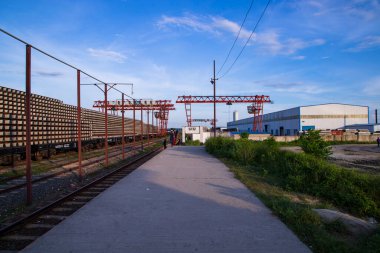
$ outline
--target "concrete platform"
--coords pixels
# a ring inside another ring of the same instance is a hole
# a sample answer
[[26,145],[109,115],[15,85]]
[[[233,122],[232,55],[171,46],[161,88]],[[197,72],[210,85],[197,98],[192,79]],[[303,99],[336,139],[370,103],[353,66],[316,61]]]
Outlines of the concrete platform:
[[146,253],[153,252],[255,252],[289,252],[294,253],[311,251],[242,184],[234,178],[225,165],[206,153],[203,147],[176,147],[166,150],[146,163],[93,200],[26,248],[21,252],[79,252],[83,253],[110,252],[142,252]]

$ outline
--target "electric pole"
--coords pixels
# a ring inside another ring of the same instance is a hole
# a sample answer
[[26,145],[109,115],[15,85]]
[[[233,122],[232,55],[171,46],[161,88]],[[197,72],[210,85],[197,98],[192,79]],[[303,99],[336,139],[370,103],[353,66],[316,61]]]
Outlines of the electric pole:
[[214,130],[213,128],[214,133],[214,137],[216,137],[216,82],[217,78],[216,80],[215,68],[215,59],[213,62],[213,78],[211,78],[211,82],[213,86],[213,96],[214,112],[214,117],[213,124]]

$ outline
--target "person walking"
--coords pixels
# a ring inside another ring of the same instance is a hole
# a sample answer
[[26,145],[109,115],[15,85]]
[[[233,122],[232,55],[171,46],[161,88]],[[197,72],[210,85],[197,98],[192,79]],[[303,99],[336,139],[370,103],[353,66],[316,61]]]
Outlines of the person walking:
[[173,146],[173,136],[174,138],[173,134],[173,130],[171,130],[169,135],[169,139],[171,146],[172,148]]
[[163,146],[165,150],[167,147],[167,142],[166,137],[163,141]]
[[380,147],[380,137],[378,137],[377,140],[377,146]]

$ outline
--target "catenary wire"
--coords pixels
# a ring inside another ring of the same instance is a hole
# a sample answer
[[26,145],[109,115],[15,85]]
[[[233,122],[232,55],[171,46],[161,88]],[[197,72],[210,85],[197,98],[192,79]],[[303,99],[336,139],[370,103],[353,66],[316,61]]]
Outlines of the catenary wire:
[[222,65],[218,71],[217,74],[219,74],[222,70],[224,66],[229,58],[232,51],[240,35],[242,29],[244,25],[248,15],[253,5],[254,0],[252,0],[250,5],[247,11],[243,21],[241,25],[237,35],[227,55]]
[[241,55],[245,48],[249,42],[252,36],[256,30],[266,11],[271,1],[272,0],[268,0],[268,1],[259,19],[254,27],[254,28],[251,33],[245,44],[237,56],[234,61],[225,73],[217,78],[220,79],[222,78],[229,73],[229,72],[235,64]]

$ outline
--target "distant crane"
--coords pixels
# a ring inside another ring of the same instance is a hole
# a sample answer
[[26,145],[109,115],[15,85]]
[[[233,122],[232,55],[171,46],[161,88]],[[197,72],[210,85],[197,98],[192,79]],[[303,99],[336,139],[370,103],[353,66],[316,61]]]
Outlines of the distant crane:
[[213,119],[192,119],[192,122],[210,122],[212,126],[215,126],[214,121]]
[[[270,97],[265,95],[254,95],[252,96],[215,96],[215,103],[224,103],[228,105],[232,105],[234,103],[252,103],[251,110],[254,115],[253,127],[253,131],[262,131],[262,119],[263,109],[264,103],[271,103]],[[191,104],[196,103],[214,103],[214,96],[194,96],[188,95],[190,96],[178,96],[176,103],[181,103],[185,104],[185,109],[187,121],[187,125],[190,126],[192,125],[191,110]]]
[[[161,135],[166,135],[169,116],[169,111],[175,110],[174,106],[171,102],[171,100],[150,100],[137,99],[133,100],[129,99],[130,100],[124,100],[124,104],[121,100],[112,101],[108,101],[107,106],[110,110],[114,111],[121,110],[119,111],[125,110],[129,110],[136,111],[140,110],[151,111],[155,111],[154,114],[155,118],[159,120],[159,131]],[[101,100],[95,101],[93,107],[96,108],[105,108],[105,103]]]

